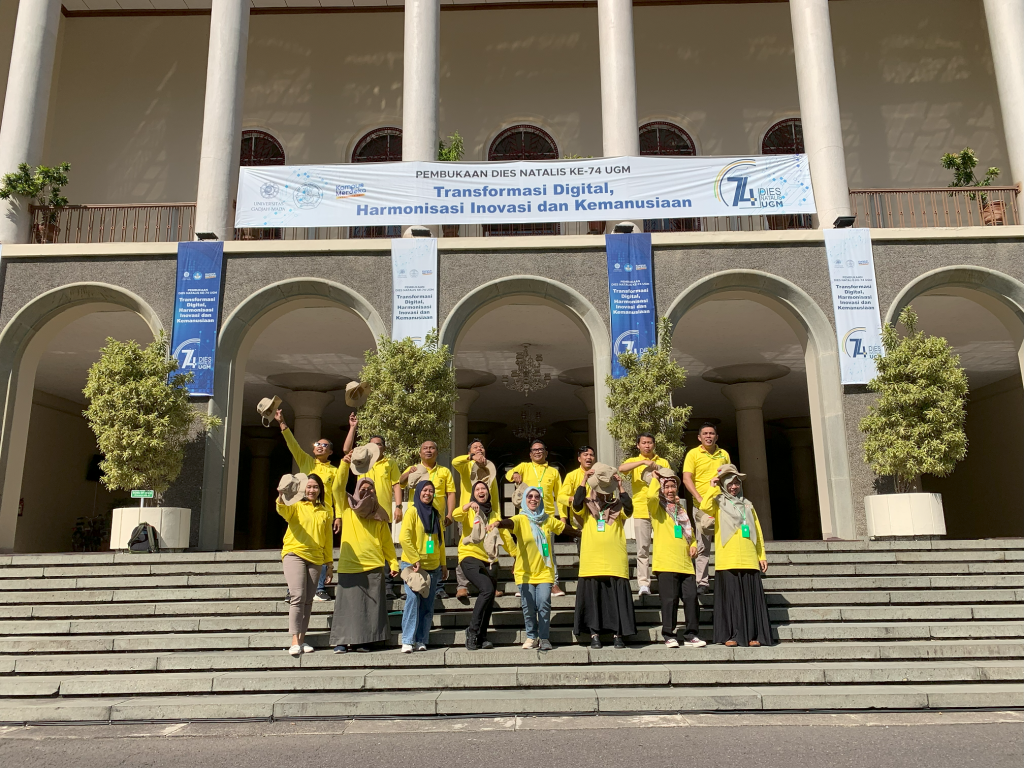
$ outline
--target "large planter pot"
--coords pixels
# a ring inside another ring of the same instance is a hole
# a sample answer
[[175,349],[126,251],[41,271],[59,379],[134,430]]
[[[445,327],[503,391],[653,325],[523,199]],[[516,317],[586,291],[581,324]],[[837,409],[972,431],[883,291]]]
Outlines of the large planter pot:
[[187,508],[167,507],[128,507],[113,509],[110,543],[110,549],[123,550],[128,548],[128,542],[135,527],[142,522],[148,523],[154,527],[158,535],[158,545],[161,550],[182,550],[188,548],[190,535],[191,510]]
[[937,493],[908,493],[904,494],[874,495],[864,498],[868,535],[872,537],[909,536],[934,536],[945,535],[946,531],[941,495]]

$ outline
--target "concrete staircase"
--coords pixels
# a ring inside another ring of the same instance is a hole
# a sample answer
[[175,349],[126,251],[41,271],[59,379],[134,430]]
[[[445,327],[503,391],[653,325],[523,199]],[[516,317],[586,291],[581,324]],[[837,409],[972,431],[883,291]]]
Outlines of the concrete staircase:
[[[462,647],[472,605],[454,600],[454,582],[438,604],[428,652],[402,655],[394,646],[371,653],[332,654],[327,647],[333,602],[315,603],[308,641],[320,650],[295,660],[282,650],[288,645],[285,587],[277,551],[129,555],[120,553],[0,556],[0,722],[103,721],[550,713],[979,708],[1024,708],[1024,542],[1018,540],[912,542],[773,542],[765,585],[778,645],[768,648],[666,649],[661,643],[657,596],[636,599],[638,633],[627,650],[593,650],[576,644],[571,632],[578,561],[573,545],[556,545],[556,558],[568,595],[553,600],[552,652],[522,651],[523,624],[518,597],[500,597],[493,619],[495,651],[468,652]],[[710,640],[712,595],[702,598],[702,636]],[[402,601],[394,601],[391,621],[398,628]]]

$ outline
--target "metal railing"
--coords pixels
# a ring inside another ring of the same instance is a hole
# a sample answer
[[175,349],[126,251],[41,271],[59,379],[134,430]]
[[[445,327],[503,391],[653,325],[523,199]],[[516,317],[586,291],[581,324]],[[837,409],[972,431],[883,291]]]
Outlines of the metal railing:
[[69,205],[58,211],[51,222],[51,208],[37,206],[30,206],[32,243],[177,242],[194,239],[196,203],[170,203],[164,204],[97,205]]
[[1021,223],[1018,202],[1019,189],[1015,187],[992,187],[983,188],[863,189],[850,191],[852,213],[858,217],[855,226],[874,228],[919,228],[1017,225]]

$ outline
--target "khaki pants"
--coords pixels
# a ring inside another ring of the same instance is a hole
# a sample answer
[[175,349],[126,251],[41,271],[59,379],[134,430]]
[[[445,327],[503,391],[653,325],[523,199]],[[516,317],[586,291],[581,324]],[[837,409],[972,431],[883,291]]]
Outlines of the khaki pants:
[[695,526],[695,531],[697,535],[697,555],[694,561],[695,567],[697,585],[707,587],[709,583],[708,566],[713,543],[714,531],[713,527],[708,533],[704,533],[699,526]]
[[313,599],[322,565],[310,563],[292,553],[288,553],[282,560],[283,569],[289,592],[289,632],[293,635],[304,635],[308,627]]
[[651,563],[652,525],[650,519],[633,517],[634,533],[636,544],[637,578],[640,586],[650,587],[651,581]]

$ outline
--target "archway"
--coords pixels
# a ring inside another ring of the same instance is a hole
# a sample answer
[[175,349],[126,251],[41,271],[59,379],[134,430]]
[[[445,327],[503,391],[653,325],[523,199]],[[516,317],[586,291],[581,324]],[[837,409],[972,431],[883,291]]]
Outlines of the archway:
[[[256,426],[255,404],[260,398],[280,392],[283,388],[268,384],[266,378],[277,373],[317,373],[316,367],[308,358],[317,348],[329,349],[316,341],[314,333],[300,339],[303,324],[331,318],[357,322],[355,342],[373,342],[388,331],[379,314],[360,294],[341,284],[317,278],[296,278],[272,284],[248,297],[226,318],[219,337],[214,396],[210,403],[210,413],[222,419],[223,425],[208,436],[202,514],[200,524],[200,548],[209,550],[234,548],[238,486],[243,425]],[[247,388],[247,371],[255,348],[256,365]],[[258,341],[265,340],[266,355],[261,356]],[[286,317],[299,310],[309,313]]]
[[[718,407],[728,430],[734,422],[724,405],[757,413],[760,408],[779,431],[810,429],[813,474],[821,537],[855,538],[856,532],[836,345],[833,328],[818,305],[801,289],[785,279],[757,271],[733,270],[712,274],[689,287],[671,305],[667,314],[676,332],[691,311],[696,311],[695,329],[719,312],[740,312],[750,333],[758,322],[766,326],[755,331],[772,335],[773,359],[751,359],[751,349],[742,347],[738,332],[713,334],[719,345],[702,348],[684,338],[674,343],[683,352],[690,348],[706,359],[690,359],[690,381],[682,400],[692,404],[697,397],[694,417],[700,419],[715,415],[700,412],[700,407]],[[782,393],[778,407],[764,408],[765,398],[756,403],[738,400],[766,391],[763,386],[747,387],[752,392],[730,392],[732,404],[722,396],[722,390],[741,382],[769,382]],[[799,539],[819,530],[804,520],[803,526],[784,521],[779,532]],[[765,498],[808,497],[801,489],[809,480],[805,477],[781,490]],[[808,447],[788,438],[792,453],[791,465],[802,462],[806,475],[809,456],[799,459],[797,448]],[[766,459],[768,479],[785,477],[786,469]],[[743,371],[741,364],[775,365],[783,368]],[[795,373],[791,384],[783,382]],[[706,373],[711,382],[702,381]],[[775,516],[782,518],[782,508]]]
[[911,305],[919,316],[918,329],[947,339],[959,356],[969,381],[966,427],[969,449],[966,457],[947,478],[922,477],[923,491],[942,493],[947,535],[951,538],[976,538],[1024,535],[1024,431],[1024,284],[1006,275],[983,268],[963,266],[932,270],[905,287],[890,308],[886,319],[893,323],[905,306]]
[[[0,335],[0,379],[7,382],[2,436],[0,444],[0,551],[13,551],[25,546],[36,550],[54,547],[70,548],[69,527],[61,524],[61,538],[51,540],[42,533],[22,533],[20,546],[17,528],[33,412],[46,407],[54,427],[71,430],[66,434],[74,437],[76,456],[92,446],[83,418],[74,412],[84,402],[75,393],[75,380],[79,380],[78,391],[85,385],[84,371],[98,356],[97,338],[103,334],[136,339],[146,344],[164,328],[151,307],[136,294],[108,284],[78,283],[47,291],[19,310]],[[86,336],[95,348],[62,365],[46,358],[48,352],[75,352]],[[37,374],[43,362],[43,373],[53,391],[37,395]],[[68,467],[68,473],[80,473],[83,483],[94,448],[81,468]],[[75,504],[65,514],[75,516],[87,510]],[[95,322],[88,319],[97,312],[113,323]],[[89,493],[89,510],[97,496]],[[38,400],[44,401],[43,405],[32,405]]]

